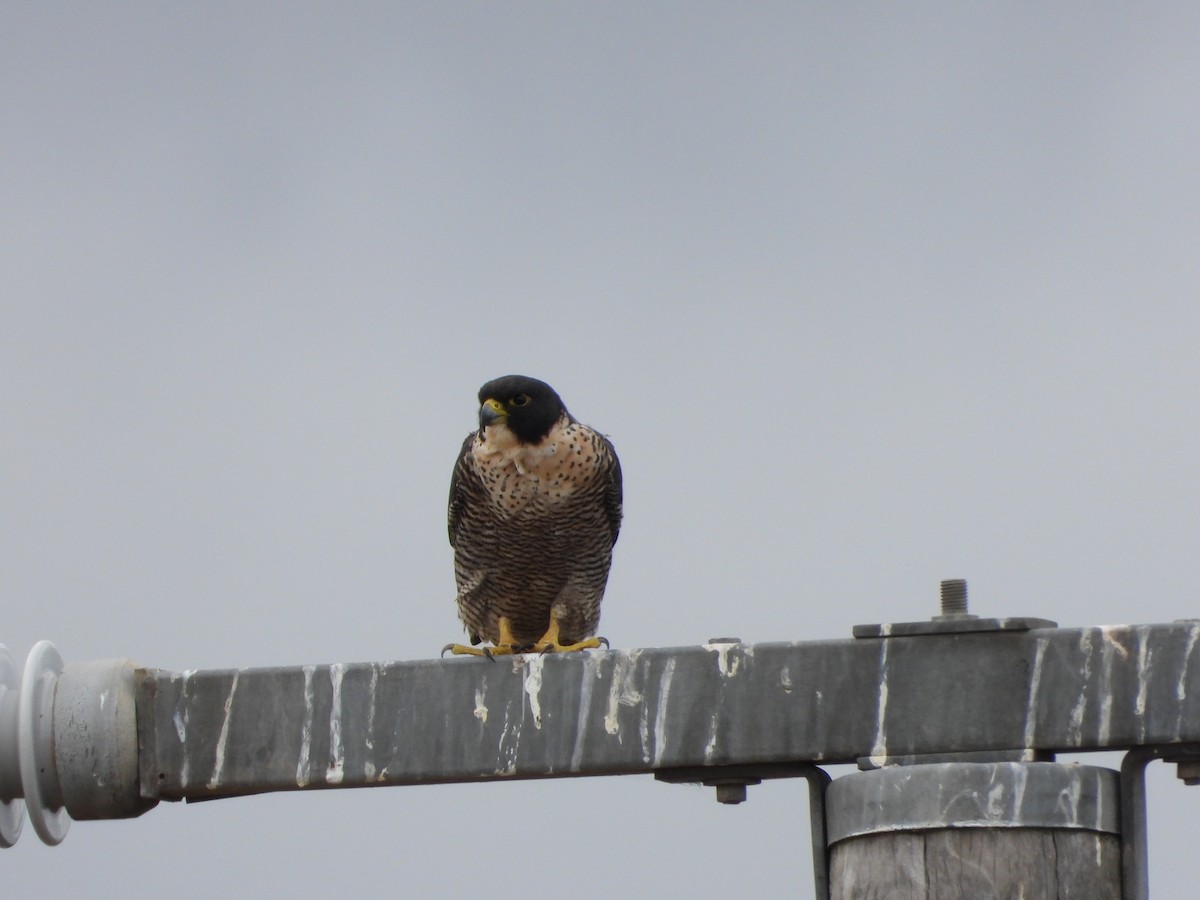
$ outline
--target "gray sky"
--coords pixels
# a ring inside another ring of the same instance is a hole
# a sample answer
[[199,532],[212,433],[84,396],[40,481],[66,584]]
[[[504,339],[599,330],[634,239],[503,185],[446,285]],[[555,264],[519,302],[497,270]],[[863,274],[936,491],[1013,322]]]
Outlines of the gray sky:
[[[3,641],[20,660],[38,638],[52,639],[69,662],[119,656],[170,669],[428,658],[460,636],[444,520],[449,473],[483,381],[513,371],[549,380],[578,417],[612,436],[626,471],[626,511],[600,630],[618,647],[691,645],[720,634],[756,641],[849,638],[852,625],[933,615],[939,578],[968,577],[976,613],[1042,616],[1070,626],[1194,618],[1200,577],[1200,165],[1200,5],[1178,2],[1142,7],[1053,4],[386,4],[5,4],[0,11],[0,587]],[[708,791],[631,778],[281,795],[159,808],[131,822],[76,823],[60,848],[44,848],[31,832],[0,857],[6,896],[104,892],[185,898],[247,893],[436,895],[503,885],[570,885],[574,896],[811,892],[804,784],[752,787],[748,804],[721,808]],[[1159,897],[1194,891],[1191,837],[1199,803],[1159,763],[1151,768],[1152,886]]]

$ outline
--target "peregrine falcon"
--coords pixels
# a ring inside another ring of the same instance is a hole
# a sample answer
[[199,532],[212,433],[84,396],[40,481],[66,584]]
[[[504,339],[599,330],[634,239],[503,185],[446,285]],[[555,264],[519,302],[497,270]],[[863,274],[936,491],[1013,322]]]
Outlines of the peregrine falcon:
[[489,382],[479,390],[479,429],[465,439],[452,474],[448,511],[449,539],[454,551],[458,612],[473,644],[490,641],[488,649],[452,644],[443,649],[458,654],[485,655],[570,651],[607,646],[607,640],[595,636],[613,551],[622,518],[622,475],[615,449],[606,437],[573,418],[552,386],[528,376],[509,375]]

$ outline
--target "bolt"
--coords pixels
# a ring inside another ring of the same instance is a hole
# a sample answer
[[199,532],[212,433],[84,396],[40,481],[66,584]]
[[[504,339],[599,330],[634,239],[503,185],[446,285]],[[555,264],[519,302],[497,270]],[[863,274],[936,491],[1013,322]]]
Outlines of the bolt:
[[747,799],[747,785],[743,782],[735,783],[720,783],[716,785],[716,798],[719,803],[726,804],[739,804],[743,802]]
[[1200,760],[1177,763],[1177,777],[1183,781],[1186,786],[1195,786],[1200,785]]
[[968,614],[967,584],[966,579],[947,579],[940,582],[941,613],[942,617],[953,616],[964,616]]

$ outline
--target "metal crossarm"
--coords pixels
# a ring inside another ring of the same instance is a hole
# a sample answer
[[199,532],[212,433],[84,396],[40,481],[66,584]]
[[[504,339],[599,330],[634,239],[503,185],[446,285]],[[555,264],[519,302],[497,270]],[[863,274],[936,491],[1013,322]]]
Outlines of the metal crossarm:
[[1043,752],[1109,750],[1200,741],[1200,622],[1176,624],[952,633],[801,643],[734,644],[497,659],[373,663],[177,673],[140,669],[137,696],[140,790],[143,799],[191,799],[295,789],[646,773],[676,768],[804,762],[831,763],[1028,749]]

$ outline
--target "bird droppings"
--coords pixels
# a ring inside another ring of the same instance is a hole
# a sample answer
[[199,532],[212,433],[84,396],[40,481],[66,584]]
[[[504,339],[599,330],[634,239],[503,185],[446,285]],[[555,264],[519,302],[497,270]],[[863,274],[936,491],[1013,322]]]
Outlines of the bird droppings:
[[[1100,635],[1099,629],[1088,629],[1081,631],[1079,638],[1079,650],[1082,655],[1082,675],[1086,679],[1091,677],[1093,648],[1095,643],[1094,638]],[[1080,693],[1070,712],[1068,721],[1071,733],[1075,742],[1081,741],[1084,715],[1088,697],[1085,693]]]
[[881,647],[879,664],[878,685],[878,696],[876,706],[876,733],[875,740],[869,755],[872,765],[879,767],[885,765],[887,758],[886,714],[889,695],[888,678],[889,680],[888,655],[890,641],[885,640],[879,642]]
[[376,704],[376,694],[380,669],[380,665],[372,664],[368,686],[367,725],[363,739],[365,750],[363,766],[365,780],[370,780],[375,776],[376,768],[372,758],[375,745],[374,738],[374,731]]
[[484,695],[484,691],[480,688],[476,688],[474,692],[475,704],[473,711],[474,716],[482,723],[486,724],[488,716],[488,708],[485,702]]
[[[599,657],[590,654],[586,657],[585,672],[581,680],[579,700],[579,709],[576,722],[576,732],[574,737],[570,768],[572,772],[578,771],[583,762],[584,743],[590,719],[593,686],[600,673]],[[594,669],[594,677],[588,677],[586,669]]]
[[215,752],[213,773],[207,785],[210,790],[220,785],[225,763],[227,742],[228,743],[232,706],[240,672],[234,671],[228,695],[224,703],[223,712],[223,718]]
[[736,676],[740,663],[740,658],[735,656],[731,665],[729,658],[730,650],[739,646],[738,642],[710,642],[703,645],[705,649],[716,653],[718,669],[722,677],[731,676]]
[[299,753],[295,773],[295,782],[297,786],[302,788],[307,786],[309,782],[309,769],[313,732],[314,708],[313,680],[316,667],[311,665],[302,666],[303,681],[304,716],[300,736]]
[[1139,739],[1144,739],[1145,733],[1145,724],[1146,702],[1149,683],[1150,671],[1153,655],[1142,629],[1136,629],[1135,634],[1137,645],[1137,658],[1138,688],[1134,705],[1134,710],[1139,719]]
[[1024,720],[1024,747],[1034,747],[1035,730],[1037,723],[1037,704],[1043,669],[1043,663],[1049,642],[1049,637],[1037,638],[1035,647],[1034,660],[1029,682],[1028,696]]
[[501,731],[497,754],[498,759],[501,764],[492,771],[495,776],[509,777],[515,774],[517,770],[516,764],[521,730],[519,723],[511,723],[508,709],[506,706],[505,711],[504,724]]
[[1099,626],[1099,631],[1106,645],[1110,648],[1109,652],[1115,651],[1121,655],[1122,659],[1128,658],[1129,652],[1127,648],[1118,640],[1117,634],[1130,631],[1133,626],[1125,625],[1108,625],[1106,626]]
[[704,758],[706,764],[710,764],[715,754],[720,731],[720,716],[719,711],[714,710],[710,717],[708,730],[709,732],[708,739],[704,748]]
[[335,785],[341,783],[344,777],[344,753],[342,741],[342,681],[345,667],[341,664],[334,664],[329,667],[332,694],[329,727],[330,742],[329,753],[329,760],[326,771],[326,783]]
[[671,658],[667,660],[660,682],[657,707],[654,724],[654,740],[653,763],[656,768],[660,766],[667,743],[667,726],[668,718],[667,714],[671,683],[676,664],[675,659]]
[[1184,653],[1184,664],[1180,667],[1178,680],[1175,692],[1176,697],[1181,703],[1187,699],[1187,679],[1188,671],[1197,642],[1200,637],[1200,623],[1192,622],[1189,635]]
[[[180,692],[179,701],[172,714],[172,719],[180,745],[186,745],[189,712],[188,699],[188,686],[189,680],[194,670],[184,670],[180,675]],[[181,784],[186,786],[189,781],[190,758],[185,755],[180,771],[180,778]]]
[[619,715],[620,706],[633,707],[642,704],[643,697],[636,685],[636,680],[633,675],[641,650],[633,650],[617,655],[609,693],[604,723],[605,731],[610,735],[619,735],[620,728]]
[[547,657],[540,655],[535,655],[527,658],[523,686],[535,727],[540,730],[542,726],[540,695],[542,684],[542,670]]
[[[1111,683],[1114,655],[1119,651],[1122,659],[1128,659],[1129,653],[1120,642],[1116,640],[1110,632],[1105,629],[1100,629],[1102,639],[1101,648],[1101,677],[1105,684]],[[1099,739],[1103,742],[1107,741],[1110,733],[1112,717],[1112,699],[1110,695],[1101,699],[1097,726]]]

